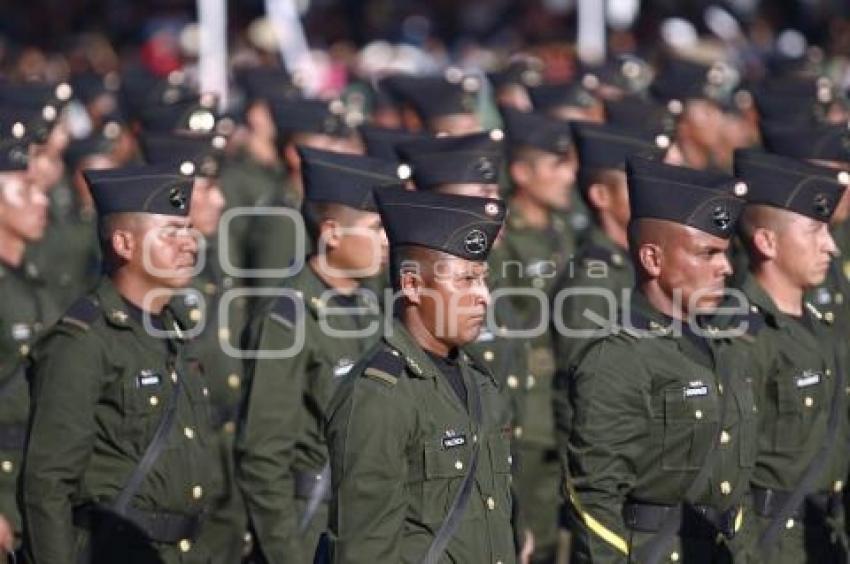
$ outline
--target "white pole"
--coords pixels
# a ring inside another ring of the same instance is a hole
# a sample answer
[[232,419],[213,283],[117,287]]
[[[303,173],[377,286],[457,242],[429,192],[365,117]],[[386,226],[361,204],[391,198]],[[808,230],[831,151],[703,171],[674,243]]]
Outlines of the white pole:
[[199,23],[199,75],[200,89],[202,93],[214,93],[218,96],[219,104],[219,110],[225,110],[228,106],[227,53],[227,23],[226,0],[197,0],[197,4]]
[[314,70],[307,41],[296,5],[294,0],[265,0],[266,14],[271,22],[275,31],[281,56],[287,68],[293,73],[300,75],[302,87],[307,94],[313,94],[318,88],[317,82],[318,78]]
[[605,0],[578,0],[578,23],[577,46],[579,59],[585,64],[599,64],[604,62],[606,55],[606,41]]

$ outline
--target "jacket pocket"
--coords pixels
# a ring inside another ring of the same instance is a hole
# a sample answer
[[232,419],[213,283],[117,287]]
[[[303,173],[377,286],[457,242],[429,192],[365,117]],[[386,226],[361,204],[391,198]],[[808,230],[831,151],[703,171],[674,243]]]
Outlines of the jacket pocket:
[[699,384],[664,390],[664,421],[662,467],[667,470],[680,471],[689,471],[698,469],[702,465],[706,452],[710,447],[717,429],[718,413],[717,396],[709,384]]

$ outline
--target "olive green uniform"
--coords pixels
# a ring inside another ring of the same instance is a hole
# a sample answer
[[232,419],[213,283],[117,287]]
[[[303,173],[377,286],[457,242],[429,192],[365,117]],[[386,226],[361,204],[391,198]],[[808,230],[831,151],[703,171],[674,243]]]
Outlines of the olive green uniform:
[[[521,394],[519,413],[523,414],[516,426],[522,430],[516,441],[517,462],[514,473],[517,498],[524,521],[533,532],[535,539],[535,560],[548,561],[554,557],[557,541],[559,465],[555,443],[552,407],[552,388],[555,369],[552,336],[547,324],[540,336],[528,340],[527,376],[518,375]],[[537,289],[550,296],[557,278],[569,266],[574,248],[574,236],[564,215],[551,213],[549,227],[545,229],[532,228],[514,206],[506,221],[502,241],[488,260],[499,287],[511,289]],[[541,308],[549,305],[524,295],[512,295],[511,300],[514,312],[513,319],[506,321],[510,329],[528,329],[538,325],[542,318]]]
[[13,268],[0,262],[0,292],[4,298],[0,302],[0,392],[0,512],[11,524],[15,535],[20,535],[22,530],[21,521],[16,504],[16,484],[21,463],[29,411],[29,390],[25,376],[25,358],[35,340],[58,316],[59,312],[48,289],[36,266],[25,258],[21,266]]
[[760,355],[774,358],[769,371],[758,381],[757,394],[760,410],[757,462],[752,478],[753,518],[760,537],[787,498],[796,488],[828,437],[827,424],[833,401],[837,401],[841,416],[832,448],[822,462],[823,467],[803,507],[783,523],[768,555],[758,555],[770,562],[822,562],[837,561],[836,543],[847,544],[844,537],[841,493],[847,472],[846,432],[847,428],[845,389],[834,397],[836,376],[836,351],[831,326],[816,309],[806,304],[803,318],[795,318],[779,311],[774,302],[751,275],[741,286],[762,326],[756,338]]
[[[692,505],[709,514],[713,525],[690,510],[664,556],[667,562],[728,562],[740,549],[720,540],[734,537],[743,524],[742,499],[748,491],[756,454],[757,407],[753,399],[751,358],[730,348],[728,339],[702,339],[668,330],[671,320],[657,312],[640,293],[635,292],[630,317],[619,332],[592,345],[579,363],[572,378],[570,403],[574,415],[568,433],[569,472],[566,488],[575,516],[573,562],[629,562],[638,548],[654,536],[665,513],[678,506],[689,493]],[[705,481],[692,490],[694,480],[717,442]]]
[[[309,265],[281,288],[289,293],[269,303],[250,332],[259,351],[287,354],[284,358],[260,358],[254,362],[246,413],[237,446],[240,484],[244,493],[251,525],[261,552],[267,562],[312,562],[319,536],[327,528],[327,501],[330,485],[325,468],[328,460],[324,431],[325,413],[338,382],[381,336],[381,315],[376,301],[367,302],[363,293],[347,297],[327,293],[330,289]],[[314,508],[308,522],[305,516],[312,497]],[[328,329],[345,334],[334,336]]]
[[[210,423],[209,391],[196,360],[184,354],[184,343],[177,337],[159,339],[146,331],[132,307],[123,300],[110,280],[103,280],[91,295],[76,302],[55,327],[34,346],[31,378],[33,411],[30,424],[20,492],[28,559],[33,563],[74,562],[88,549],[95,562],[209,562],[209,556],[191,543],[192,522],[208,508],[208,500],[222,496],[216,460],[218,444]],[[173,421],[164,438],[165,444],[130,501],[125,519],[98,509],[113,504],[153,439],[162,417],[174,404]],[[174,307],[168,306],[161,317],[165,328],[187,327]],[[160,540],[150,540],[144,535],[155,535]],[[186,538],[172,538],[185,532]]]
[[[339,564],[386,562],[420,562],[445,518],[468,469],[473,451],[478,448],[477,467],[468,504],[440,562],[487,563],[514,563],[515,551],[511,528],[510,459],[510,428],[506,421],[497,419],[502,401],[496,380],[461,354],[458,360],[467,395],[467,405],[463,405],[448,380],[399,321],[394,324],[391,333],[372,349],[342,381],[328,409],[327,437],[331,462],[332,488],[329,540],[332,563]],[[480,398],[480,424],[474,415],[476,396]]]

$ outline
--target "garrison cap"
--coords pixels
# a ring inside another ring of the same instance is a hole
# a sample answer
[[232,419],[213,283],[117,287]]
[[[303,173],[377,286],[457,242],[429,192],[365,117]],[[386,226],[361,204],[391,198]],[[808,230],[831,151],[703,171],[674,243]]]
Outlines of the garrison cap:
[[768,151],[781,155],[803,159],[815,159],[844,162],[850,162],[850,129],[842,125],[813,124],[802,126],[793,126],[786,123],[772,123],[761,121],[760,128],[763,144]]
[[[663,133],[670,135],[675,132],[678,113],[674,113],[670,107],[660,104],[652,100],[636,96],[627,96],[617,100],[605,100],[604,104],[606,115],[606,122],[613,125],[635,129],[641,129],[657,133]],[[681,108],[675,104],[670,104],[673,110],[678,109],[680,114]]]
[[508,107],[500,108],[504,123],[508,144],[512,147],[525,146],[560,155],[567,153],[573,145],[571,126],[568,122],[554,119],[542,113],[536,112],[524,112]]
[[592,94],[579,84],[573,83],[557,83],[553,84],[545,84],[529,88],[529,95],[535,111],[542,112],[547,112],[560,107],[572,107],[587,108],[592,107],[595,103],[595,99]]
[[311,133],[320,134],[336,137],[346,137],[352,132],[344,120],[345,107],[341,100],[326,101],[300,98],[291,100],[276,99],[270,101],[272,115],[279,134]]
[[503,202],[495,199],[451,195],[425,191],[410,191],[391,189],[380,189],[375,191],[375,197],[391,250],[406,246],[418,246],[440,251],[471,261],[485,261],[502,226],[506,210]]
[[682,104],[689,100],[698,99],[710,100],[721,104],[730,97],[740,79],[739,73],[729,65],[723,62],[717,62],[710,66],[680,59],[671,59],[664,66],[650,88],[655,97],[668,104],[668,108],[675,113],[681,113]]
[[0,85],[0,101],[4,104],[33,109],[41,111],[46,107],[50,106],[57,115],[60,109],[71,100],[74,90],[68,83],[51,84],[40,82],[10,83],[3,81]]
[[121,126],[115,122],[109,122],[97,130],[82,138],[72,139],[68,144],[63,156],[67,167],[71,171],[76,170],[80,163],[89,156],[111,154],[115,147],[116,142],[121,132]]
[[26,170],[29,162],[29,142],[24,139],[18,139],[6,137],[0,137],[0,173]]
[[58,114],[53,106],[49,105],[39,109],[14,105],[1,105],[0,110],[0,137],[11,137],[17,139],[25,138],[34,143],[42,143],[46,141],[57,121]]
[[402,129],[392,129],[363,124],[358,129],[358,130],[365,144],[367,156],[393,161],[398,161],[398,156],[396,148],[399,144],[424,138],[423,134],[410,132]]
[[715,236],[728,239],[732,234],[745,202],[742,198],[747,192],[747,185],[725,174],[705,171],[671,165],[637,156],[627,158],[626,168],[632,219],[643,218],[665,220],[696,228]]
[[187,131],[198,133],[208,133],[214,131],[217,123],[216,113],[216,96],[206,94],[181,99],[172,103],[160,103],[147,105],[138,109],[137,115],[144,129],[148,131],[160,132]]
[[503,160],[502,140],[504,136],[501,130],[495,129],[490,131],[458,136],[428,137],[399,144],[397,150],[401,160],[412,168],[413,180],[419,190],[428,190],[446,184],[469,183],[498,184]]
[[78,99],[84,103],[88,103],[103,95],[117,93],[120,87],[120,76],[116,73],[108,73],[104,75],[89,71],[75,76],[71,81],[74,97]]
[[737,149],[734,154],[734,168],[736,177],[747,183],[749,189],[746,200],[751,204],[767,205],[795,212],[819,221],[828,222],[847,185],[850,184],[850,172],[812,164],[805,161],[752,149]]
[[83,175],[90,189],[99,216],[103,217],[115,213],[146,213],[179,216],[187,216],[189,212],[193,183],[192,174],[187,171],[179,171],[176,165],[149,165],[113,169],[84,171]]
[[181,168],[185,166],[186,170],[193,169],[189,174],[206,177],[217,177],[220,169],[220,162],[228,140],[222,135],[211,135],[207,134],[193,135],[182,133],[148,133],[140,136],[139,140],[142,151],[146,161],[151,164],[173,164]]
[[452,67],[446,70],[445,75],[429,76],[395,75],[384,79],[380,84],[398,100],[409,103],[424,121],[445,116],[461,114],[470,114],[476,111],[481,82],[477,76],[465,75],[460,69]]
[[373,190],[382,187],[394,187],[402,191],[404,180],[400,166],[394,162],[365,156],[327,151],[299,146],[298,151],[302,162],[301,171],[305,192],[305,200],[315,202],[330,202],[342,204],[360,210],[372,211],[376,210]]
[[276,67],[251,67],[239,69],[235,72],[235,80],[244,93],[248,103],[260,100],[298,99],[302,96],[298,86],[293,81],[291,76],[286,70]]
[[634,55],[627,54],[608,59],[602,65],[584,66],[580,69],[582,85],[590,91],[594,91],[603,85],[612,86],[631,93],[643,91],[649,86],[652,76],[651,68],[646,61]]
[[636,154],[659,160],[671,145],[671,138],[665,134],[654,135],[645,131],[625,128],[606,124],[576,122],[572,124],[574,138],[578,154],[580,173],[603,169],[617,169],[624,170],[627,157]]
[[487,77],[493,87],[497,89],[513,85],[528,87],[538,86],[542,82],[543,76],[543,62],[539,59],[535,57],[525,56],[521,56],[510,61],[503,67],[487,74]]

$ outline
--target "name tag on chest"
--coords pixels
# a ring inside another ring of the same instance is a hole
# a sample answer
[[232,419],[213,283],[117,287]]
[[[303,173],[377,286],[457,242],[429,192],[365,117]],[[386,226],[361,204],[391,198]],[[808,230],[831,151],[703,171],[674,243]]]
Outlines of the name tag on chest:
[[137,377],[137,385],[140,387],[157,386],[162,382],[162,378],[160,374],[154,371],[150,370],[142,370]]
[[684,390],[684,395],[686,398],[699,397],[703,397],[708,395],[709,391],[708,386],[701,381],[695,381],[689,383],[687,387]]
[[815,385],[821,382],[821,374],[817,372],[806,370],[801,375],[796,378],[796,386],[799,388],[803,388]]
[[462,446],[466,444],[466,439],[465,435],[455,435],[457,436],[445,437],[442,440],[443,448],[447,449],[454,448]]

